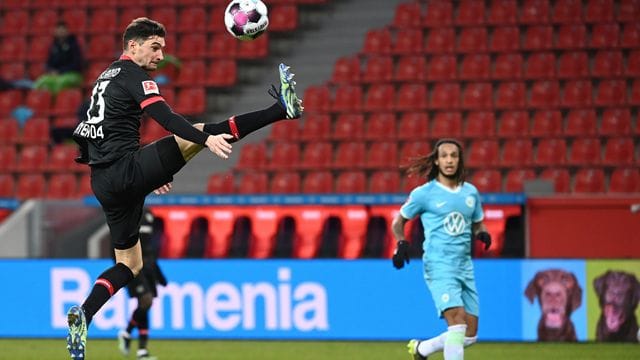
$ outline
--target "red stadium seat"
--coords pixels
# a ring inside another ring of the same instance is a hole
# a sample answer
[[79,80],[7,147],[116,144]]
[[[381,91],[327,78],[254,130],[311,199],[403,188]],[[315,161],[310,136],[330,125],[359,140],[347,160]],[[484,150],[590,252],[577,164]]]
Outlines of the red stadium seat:
[[235,60],[231,59],[219,59],[217,60],[209,60],[205,83],[207,86],[216,87],[230,87],[237,83],[237,64]]
[[431,151],[431,147],[429,143],[422,140],[418,140],[414,141],[406,142],[400,147],[399,160],[401,166],[406,166],[414,158],[428,155]]
[[586,168],[582,168],[577,171],[575,175],[574,188],[573,193],[601,193],[605,192],[605,178],[603,169]]
[[376,141],[378,142],[373,142],[367,151],[366,158],[366,167],[372,169],[398,169],[398,148],[396,142],[388,141]]
[[224,21],[224,17],[219,14],[224,14],[228,2],[214,1],[213,3],[209,3],[210,7],[209,16],[207,23],[207,32],[212,33],[223,34],[228,35]]
[[623,56],[621,51],[598,51],[595,56],[592,73],[593,76],[598,77],[610,78],[611,77],[622,77],[624,73]]
[[504,26],[500,27],[497,27],[494,29],[492,37],[489,44],[489,49],[493,52],[514,52],[520,50],[520,31],[518,27],[514,26]]
[[573,108],[588,107],[592,105],[592,88],[590,80],[573,80],[565,82],[564,90],[561,101],[561,106],[569,108]]
[[300,145],[296,142],[277,142],[272,145],[271,153],[268,159],[267,165],[270,170],[291,170],[298,167],[300,159]]
[[457,68],[456,57],[452,55],[440,55],[431,57],[431,61],[428,63],[427,70],[427,79],[430,81],[445,81],[452,80],[456,79]]
[[150,18],[155,20],[161,23],[168,29],[177,29],[177,13],[175,8],[171,6],[167,7],[160,7],[156,6],[151,8]]
[[597,123],[595,111],[592,109],[573,109],[568,113],[566,122],[565,135],[581,137],[584,136],[592,136],[597,134]]
[[238,194],[264,194],[268,193],[268,178],[266,173],[262,172],[244,172],[240,180],[238,187]]
[[181,114],[191,116],[196,116],[205,112],[206,106],[206,101],[205,99],[206,95],[204,87],[186,87],[188,88],[183,88],[177,93],[175,111]]
[[239,41],[236,56],[238,59],[249,60],[255,60],[262,59],[266,58],[269,54],[269,36],[267,32],[259,37],[251,41]]
[[260,170],[266,168],[266,157],[267,151],[265,143],[250,143],[242,146],[240,151],[239,160],[236,166],[238,169],[245,170]]
[[156,121],[152,117],[143,122],[141,134],[141,138],[140,140],[141,144],[148,144],[160,139],[161,138],[169,135],[169,132]]
[[624,48],[630,48],[634,49],[640,47],[640,24],[637,20],[636,22],[632,22],[624,24],[622,34],[620,40],[620,46]]
[[295,121],[280,121],[272,124],[270,133],[268,139],[273,142],[284,141],[296,141],[300,138],[299,133],[299,122]]
[[81,171],[80,165],[73,160],[79,155],[77,146],[73,144],[59,144],[52,147],[48,161],[47,167],[49,171],[56,172]]
[[507,172],[505,180],[505,187],[504,191],[509,192],[518,193],[523,192],[524,188],[523,186],[525,181],[532,180],[536,178],[535,172],[530,169],[512,169]]
[[335,186],[335,190],[337,194],[359,193],[363,193],[367,191],[366,180],[366,174],[362,171],[346,171],[339,174],[336,180]]
[[0,116],[3,117],[10,115],[14,108],[20,105],[23,101],[24,96],[22,91],[18,90],[9,90],[0,92]]
[[459,77],[462,80],[486,80],[490,78],[491,61],[489,55],[485,54],[471,54],[464,57],[461,65]]
[[123,50],[116,46],[117,42],[113,34],[97,34],[90,37],[85,48],[92,50],[84,53],[90,62],[97,61],[112,61],[116,58],[119,51]]
[[369,193],[398,193],[401,187],[400,174],[396,171],[392,171],[375,171],[371,176],[369,187]]
[[312,85],[305,89],[303,98],[304,100],[304,105],[306,113],[321,112],[328,112],[331,108],[331,93],[328,86],[324,85]]
[[117,25],[118,13],[115,8],[99,8],[92,11],[88,21],[90,25],[86,30],[87,33],[110,33],[114,34],[118,32],[119,29]]
[[[362,107],[363,91],[361,87],[357,85],[341,85],[336,88],[332,104],[331,105],[331,110],[338,112],[347,112],[360,111]],[[306,102],[305,105],[306,108]]]
[[364,139],[364,115],[360,113],[354,113],[352,114],[340,114],[337,118],[334,127],[332,138],[339,141],[342,140],[359,140]]
[[299,168],[313,170],[322,170],[331,168],[333,161],[333,148],[330,142],[326,141],[316,141],[312,142],[307,142],[303,151]]
[[570,52],[565,52],[560,55],[557,74],[559,79],[584,78],[589,77],[590,68],[589,65],[589,58],[586,52],[580,51],[568,51]]
[[427,87],[423,84],[405,84],[407,83],[401,85],[397,93],[395,109],[399,111],[405,111],[422,110],[427,108],[428,104]]
[[627,63],[625,71],[625,75],[629,77],[640,77],[640,50],[635,50],[630,52],[627,58]]
[[495,102],[495,107],[499,109],[520,109],[525,107],[526,96],[525,83],[523,82],[504,82],[499,84],[497,91]]
[[501,164],[503,166],[509,167],[528,166],[532,164],[533,152],[533,145],[531,140],[527,139],[509,139],[504,143]]
[[498,170],[475,170],[471,178],[471,183],[477,188],[479,192],[484,193],[495,193],[502,192],[502,181],[500,173]]
[[284,4],[284,5],[273,6],[269,11],[269,30],[273,32],[279,32],[292,31],[297,29],[299,16],[298,10],[297,6],[293,4],[289,5]]
[[[138,5],[128,4],[127,6],[122,8],[119,13],[117,29],[125,29],[132,20],[140,17],[147,16],[147,12],[144,6]],[[166,28],[168,24],[164,22],[160,19],[154,16],[155,14],[152,13],[151,18],[155,20],[160,21]]]
[[562,166],[566,164],[567,158],[567,147],[565,139],[561,138],[542,138],[538,143],[535,154],[534,163],[537,166],[545,167],[554,166]]
[[518,7],[517,0],[492,0],[490,6],[489,11],[487,17],[487,22],[491,25],[513,25],[517,24],[518,20]]
[[[640,80],[636,79],[634,79],[632,85],[630,97],[629,101],[629,105],[637,106],[640,105]],[[619,90],[624,91],[624,88]],[[620,87],[622,87],[622,84],[620,84]]]
[[422,46],[424,42],[422,29],[418,28],[401,28],[396,30],[395,39],[392,45],[391,53],[395,55],[399,55],[422,54],[423,52]]
[[402,82],[421,82],[427,80],[426,71],[426,60],[424,56],[401,56],[397,62],[394,74],[394,80]]
[[454,24],[460,26],[473,26],[484,25],[485,21],[485,10],[483,2],[479,2],[474,0],[462,0],[457,7],[457,14],[455,15]]
[[555,192],[562,193],[566,193],[570,191],[571,183],[571,178],[568,170],[563,168],[548,168],[543,170],[539,177],[542,179],[549,180],[553,182]]
[[366,147],[364,142],[345,141],[338,144],[336,150],[333,164],[334,168],[341,169],[357,169],[365,167],[366,155],[365,157]]
[[584,14],[586,22],[591,23],[606,22],[610,22],[614,20],[614,9],[613,0],[588,0],[586,6],[585,12]]
[[500,117],[500,123],[498,129],[498,137],[521,137],[529,135],[529,125],[530,121],[529,117],[529,113],[525,111],[504,111]]
[[543,138],[546,137],[554,137],[561,136],[563,131],[563,120],[560,111],[549,111],[541,110],[543,111],[538,111],[534,114],[531,129],[531,136]]
[[421,139],[429,135],[429,124],[427,112],[406,112],[401,115],[398,130],[398,139],[403,140],[412,140]]
[[63,9],[61,17],[65,22],[70,32],[76,34],[84,34],[88,23],[87,8],[80,6],[68,7],[70,8]]
[[368,56],[362,75],[362,81],[367,83],[390,82],[393,76],[393,59],[389,56],[374,56]]
[[84,86],[88,88],[92,88],[96,80],[99,76],[111,63],[107,61],[94,61],[89,64],[87,69],[84,74]]
[[12,62],[10,63],[5,63],[1,64],[0,71],[0,76],[3,80],[7,81],[11,81],[23,79],[27,76],[26,71],[26,64],[21,62]]
[[299,172],[286,172],[280,171],[273,174],[271,179],[269,191],[273,194],[296,194],[301,192],[301,180]]
[[560,97],[560,92],[559,83],[556,81],[535,81],[531,87],[531,89],[529,101],[529,105],[532,107],[544,109],[545,108],[552,108],[557,107],[560,103],[559,99]]
[[235,191],[234,177],[232,173],[218,173],[214,174],[211,174],[208,180],[207,185],[207,194],[219,194],[226,195],[233,194],[237,191]]
[[583,18],[582,14],[583,10],[582,4],[582,0],[556,0],[553,10],[552,19],[554,23],[583,23]]
[[25,105],[32,109],[36,115],[44,116],[49,115],[50,111],[52,107],[52,95],[50,91],[44,90],[35,90],[35,89],[27,92],[25,100]]
[[407,3],[400,3],[396,6],[393,21],[393,25],[398,28],[413,27],[417,28],[421,27],[421,21],[422,23],[421,14],[421,7],[419,3],[415,2],[409,2]]
[[44,70],[43,66],[48,56],[50,45],[51,38],[48,31],[47,35],[39,35],[30,37],[29,44],[29,51],[26,58],[28,61],[37,63],[38,67]]
[[570,25],[563,25],[559,28],[557,37],[556,42],[556,47],[567,50],[574,49],[584,49],[587,45],[587,30],[585,24],[574,24]]
[[15,170],[17,166],[17,159],[18,157],[15,145],[0,145],[0,173],[11,172]]
[[455,51],[456,39],[455,29],[451,28],[430,28],[425,43],[424,51],[428,54],[433,54],[452,53]]
[[21,38],[19,35],[14,37],[4,38],[3,43],[3,61],[24,61],[27,57],[27,43],[26,38]]
[[401,188],[401,192],[408,194],[409,193],[414,189],[419,186],[423,185],[426,181],[426,178],[419,177],[415,175],[411,176],[408,176],[403,178]]
[[449,26],[453,24],[453,12],[454,14],[453,6],[451,2],[447,1],[436,0],[428,3],[426,11],[422,22],[423,26],[434,28],[446,26]]
[[523,49],[536,51],[541,50],[547,50],[553,48],[553,28],[550,26],[529,26],[525,32],[525,36],[523,42]]
[[480,110],[493,108],[493,95],[492,84],[488,82],[484,83],[467,83],[462,96],[462,109]]
[[190,87],[204,85],[206,77],[206,68],[204,60],[190,60],[184,62],[179,71],[176,81],[172,84],[179,87]]
[[632,133],[631,114],[629,108],[610,108],[604,110],[602,115],[600,131],[600,135],[611,136],[620,136],[631,135]]
[[[300,137],[302,141],[329,140],[331,137],[331,117],[327,114],[317,114],[311,113],[309,114],[305,114],[305,120],[302,126]],[[305,100],[305,108],[306,106],[306,98]]]
[[334,65],[333,70],[331,81],[336,84],[360,83],[360,61],[359,57],[355,56],[344,56],[337,59]]
[[495,64],[491,77],[494,79],[507,80],[517,80],[523,78],[523,59],[521,54],[516,53],[514,54],[500,54],[496,57]]
[[59,173],[57,174],[53,174],[49,180],[47,186],[46,198],[51,199],[67,199],[74,198],[78,196],[78,183],[77,179],[75,175],[70,173]]
[[305,177],[303,181],[302,190],[304,193],[311,194],[324,194],[333,193],[334,189],[334,181],[332,173],[329,171],[310,171]]
[[15,191],[15,181],[12,174],[0,174],[0,198],[10,198],[14,197]]
[[547,0],[525,0],[521,9],[520,20],[520,24],[545,24],[549,23],[550,19],[550,12],[551,14],[549,3]]
[[382,55],[389,55],[391,51],[392,38],[389,30],[385,28],[381,29],[371,29],[366,32],[365,37],[364,44],[362,49],[362,53],[366,55],[371,55],[375,54]]
[[20,172],[44,172],[47,166],[48,151],[46,145],[30,145],[22,148],[20,152],[17,164],[16,170]]
[[499,165],[499,143],[495,140],[475,140],[471,143],[469,151],[467,151],[467,164],[473,168],[482,168],[491,167]]
[[[180,59],[184,59],[195,60],[204,58],[207,54],[206,55],[207,45],[207,37],[205,33],[186,33],[180,35],[180,39],[177,45],[177,55]],[[183,70],[190,65],[186,64],[180,69]]]
[[599,82],[597,95],[595,99],[595,105],[600,106],[620,106],[626,104],[626,85],[624,80],[603,80]]
[[640,1],[636,0],[623,0],[619,2],[619,7],[618,11],[617,20],[621,22],[631,22],[640,20]]
[[390,111],[394,109],[396,95],[394,85],[383,83],[377,83],[369,86],[369,87],[365,95],[363,110],[366,111]]
[[207,49],[207,55],[209,58],[220,59],[218,58],[235,59],[237,56],[237,45],[238,41],[227,33],[222,34],[212,34]]
[[45,198],[46,194],[46,180],[42,174],[23,174],[18,177],[16,189],[16,198],[20,200],[24,200],[36,198]]
[[590,47],[595,48],[610,48],[618,46],[618,41],[620,30],[618,23],[611,23],[609,24],[597,24],[593,25],[591,33]]
[[462,115],[458,112],[448,112],[437,112],[434,116],[432,123],[431,131],[430,136],[433,138],[455,138],[460,137],[462,130]]
[[19,142],[20,131],[18,122],[12,118],[7,118],[5,119],[0,119],[0,145],[10,144],[12,145]]
[[608,166],[633,165],[634,163],[634,157],[635,148],[633,139],[629,137],[616,137],[607,139],[604,152],[603,163]]
[[51,34],[52,34],[56,24],[58,16],[57,10],[50,8],[43,9],[39,9],[34,11],[30,21],[29,34],[32,35],[47,35],[48,38],[47,45],[51,45]]
[[597,138],[579,138],[574,140],[569,158],[569,163],[572,165],[598,165],[601,161],[601,149],[600,140]]
[[24,125],[20,139],[21,144],[40,144],[45,145],[49,143],[50,139],[50,132],[49,119],[42,117],[36,117],[28,120]]
[[489,138],[495,136],[495,113],[492,111],[474,111],[468,113],[466,119],[466,124],[462,136],[470,138]]
[[390,112],[384,112],[380,113],[376,112],[371,114],[367,121],[365,133],[365,140],[395,140],[396,136],[396,128],[397,120],[395,114]]
[[487,29],[484,27],[473,27],[469,28],[462,28],[460,33],[459,38],[457,49],[458,52],[467,53],[475,53],[488,51],[487,50],[489,46],[488,35]]
[[636,193],[640,192],[640,170],[637,168],[615,168],[612,173],[610,178],[609,191],[611,193]]
[[540,79],[554,78],[556,74],[556,59],[555,55],[551,52],[545,52],[532,53],[528,58],[525,70],[525,78],[532,79]]
[[30,19],[29,12],[25,10],[12,10],[5,12],[1,22],[0,31],[0,35],[13,35],[22,34],[27,35],[30,24]]
[[434,109],[438,109],[449,110],[458,109],[460,104],[460,87],[459,83],[436,83],[433,88],[432,95],[431,93],[430,107]]

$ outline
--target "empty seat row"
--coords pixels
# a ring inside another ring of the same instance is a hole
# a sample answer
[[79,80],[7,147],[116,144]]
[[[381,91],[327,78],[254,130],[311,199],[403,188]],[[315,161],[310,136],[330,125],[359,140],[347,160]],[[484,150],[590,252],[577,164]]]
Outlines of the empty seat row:
[[583,25],[563,25],[556,30],[551,26],[530,26],[521,28],[517,26],[508,26],[491,28],[481,27],[475,27],[458,29],[451,27],[432,28],[427,30],[407,28],[392,30],[385,28],[371,29],[367,31],[361,51],[364,54],[402,55],[407,54],[480,53],[497,53],[521,51],[528,51],[582,49],[612,49],[617,48],[632,49],[640,47],[640,26],[637,21],[624,24],[615,23],[597,24],[590,27]]
[[54,145],[51,149],[45,145],[28,145],[23,147],[18,151],[14,145],[4,145],[0,146],[0,173],[9,173],[14,172],[23,173],[36,172],[40,173],[45,172],[85,172],[90,169],[86,166],[78,164],[74,160],[78,155],[78,149],[76,145],[68,144]]
[[58,199],[64,199],[77,198],[92,194],[89,175],[85,174],[79,177],[71,173],[56,173],[48,177],[42,174],[22,174],[18,176],[14,176],[10,174],[0,174],[0,198],[15,198],[22,200],[35,198]]
[[409,1],[397,5],[393,20],[394,26],[417,26],[436,27],[457,25],[463,26],[525,24],[540,24],[593,23],[615,21],[627,22],[640,20],[640,4],[634,0],[589,0],[585,1],[577,0],[552,1],[546,0],[492,0],[488,2],[473,0],[451,1],[441,0],[427,2]]
[[17,107],[23,105],[32,109],[37,116],[54,116],[75,115],[83,99],[83,94],[81,90],[75,89],[69,89],[59,92],[55,97],[49,92],[42,90],[32,90],[28,91],[16,90],[12,90],[0,92],[0,116],[7,116]]

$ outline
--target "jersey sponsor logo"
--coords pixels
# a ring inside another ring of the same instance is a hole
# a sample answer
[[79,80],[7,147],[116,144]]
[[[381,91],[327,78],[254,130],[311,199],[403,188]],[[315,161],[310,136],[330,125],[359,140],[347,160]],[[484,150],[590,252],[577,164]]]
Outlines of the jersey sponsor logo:
[[443,222],[443,226],[446,233],[450,235],[454,236],[462,234],[465,228],[466,224],[464,217],[461,213],[457,212],[452,212],[446,216]]
[[465,200],[466,205],[470,208],[473,208],[475,204],[475,199],[471,196],[467,196]]
[[147,80],[148,81],[143,81],[142,84],[143,90],[145,95],[154,94],[159,94],[159,90],[157,85],[155,81]]
[[121,70],[121,68],[111,68],[113,69],[108,69],[103,72],[102,73],[99,77],[98,80],[105,80],[110,79],[116,76]]

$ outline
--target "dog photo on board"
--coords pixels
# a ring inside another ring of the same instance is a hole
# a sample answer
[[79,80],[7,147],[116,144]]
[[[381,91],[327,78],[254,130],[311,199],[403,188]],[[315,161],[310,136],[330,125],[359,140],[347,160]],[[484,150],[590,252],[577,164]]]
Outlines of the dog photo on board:
[[596,340],[608,342],[640,342],[640,335],[638,321],[635,312],[640,299],[640,283],[633,273],[617,270],[609,270],[593,279],[593,286],[597,296],[600,309],[600,315],[597,322],[596,329]]

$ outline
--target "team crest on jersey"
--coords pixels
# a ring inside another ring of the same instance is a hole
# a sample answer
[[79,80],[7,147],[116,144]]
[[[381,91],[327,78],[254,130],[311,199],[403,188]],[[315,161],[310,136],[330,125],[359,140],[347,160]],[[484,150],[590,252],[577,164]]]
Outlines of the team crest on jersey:
[[475,204],[475,199],[471,196],[467,196],[465,200],[466,205],[470,208],[473,208]]
[[157,84],[153,81],[149,80],[147,81],[143,81],[142,84],[143,90],[145,95],[154,94],[159,94],[159,90]]
[[106,70],[100,75],[98,80],[103,80],[110,79],[116,76],[121,70],[121,68],[114,68]]

